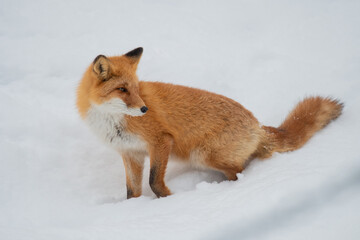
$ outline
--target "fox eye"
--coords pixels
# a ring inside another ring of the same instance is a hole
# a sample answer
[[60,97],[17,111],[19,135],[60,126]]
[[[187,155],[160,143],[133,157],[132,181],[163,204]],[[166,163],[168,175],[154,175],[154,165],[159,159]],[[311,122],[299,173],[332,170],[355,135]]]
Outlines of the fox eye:
[[129,91],[125,88],[121,87],[122,88],[118,88],[118,89],[123,92],[127,92]]

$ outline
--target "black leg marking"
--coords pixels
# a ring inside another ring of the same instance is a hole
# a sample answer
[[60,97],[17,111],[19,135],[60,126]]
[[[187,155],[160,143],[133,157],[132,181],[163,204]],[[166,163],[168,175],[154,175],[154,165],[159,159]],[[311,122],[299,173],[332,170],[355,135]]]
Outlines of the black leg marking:
[[128,186],[127,187],[127,199],[131,198],[132,196],[133,198],[133,193],[132,189]]
[[150,170],[150,174],[149,183],[151,187],[153,185],[155,181],[155,177],[157,173],[157,169],[156,167],[152,167]]

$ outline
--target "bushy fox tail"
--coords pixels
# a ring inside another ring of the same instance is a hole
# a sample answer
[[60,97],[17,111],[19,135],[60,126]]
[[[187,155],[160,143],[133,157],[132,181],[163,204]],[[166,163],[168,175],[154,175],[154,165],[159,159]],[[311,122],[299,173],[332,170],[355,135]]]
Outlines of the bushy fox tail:
[[259,145],[258,148],[253,157],[262,158],[266,158],[271,156],[273,152],[283,152],[296,150],[304,145],[315,133],[323,128],[333,120],[340,116],[344,105],[337,100],[329,98],[317,97],[309,97],[300,102],[295,108],[287,117],[283,123],[277,128],[266,126],[262,126],[264,133],[263,139]]

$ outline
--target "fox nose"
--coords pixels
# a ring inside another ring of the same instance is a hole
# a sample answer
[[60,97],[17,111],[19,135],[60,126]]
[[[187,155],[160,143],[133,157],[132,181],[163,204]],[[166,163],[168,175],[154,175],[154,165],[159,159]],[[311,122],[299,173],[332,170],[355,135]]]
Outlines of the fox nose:
[[142,113],[146,113],[148,110],[149,109],[145,106],[142,106],[144,107],[140,107],[142,108],[140,109]]

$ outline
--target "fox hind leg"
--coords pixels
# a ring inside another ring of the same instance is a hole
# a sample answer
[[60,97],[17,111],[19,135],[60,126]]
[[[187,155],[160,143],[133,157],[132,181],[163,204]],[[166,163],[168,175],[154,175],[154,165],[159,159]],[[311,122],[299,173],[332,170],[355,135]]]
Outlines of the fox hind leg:
[[208,160],[208,164],[210,167],[211,168],[217,170],[221,172],[225,175],[228,180],[233,181],[238,180],[237,173],[241,173],[244,169],[244,167],[242,163],[242,161],[236,162],[223,160],[211,159],[213,160]]

